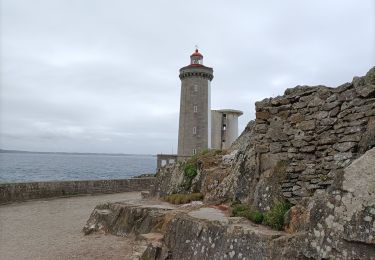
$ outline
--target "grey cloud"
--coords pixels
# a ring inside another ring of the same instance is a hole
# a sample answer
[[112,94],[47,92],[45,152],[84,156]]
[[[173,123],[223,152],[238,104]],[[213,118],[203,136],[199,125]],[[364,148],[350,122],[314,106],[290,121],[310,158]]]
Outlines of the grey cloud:
[[374,52],[375,40],[375,5],[371,0],[295,1],[237,1],[233,4],[223,0],[191,1],[113,1],[91,0],[69,1],[57,0],[51,1],[1,0],[1,33],[0,148],[52,151],[149,153],[170,152],[177,147],[177,134],[180,87],[178,69],[187,64],[194,45],[198,44],[205,57],[205,64],[214,68],[214,79],[212,83],[212,107],[241,109],[246,113],[240,118],[240,131],[254,116],[254,102],[270,96],[281,95],[286,88],[301,84],[335,86],[350,80],[353,75],[363,75],[375,62]]

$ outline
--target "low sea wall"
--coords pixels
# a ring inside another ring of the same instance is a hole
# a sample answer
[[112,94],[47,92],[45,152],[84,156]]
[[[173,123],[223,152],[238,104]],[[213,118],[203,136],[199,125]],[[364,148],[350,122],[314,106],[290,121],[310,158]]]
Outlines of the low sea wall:
[[72,181],[62,181],[40,182],[16,183],[0,183],[0,204],[4,204],[19,201],[23,201],[35,199],[83,195],[100,194],[112,193],[127,192],[149,190],[154,183],[155,178],[151,177],[149,178],[116,179],[108,180],[94,180]]

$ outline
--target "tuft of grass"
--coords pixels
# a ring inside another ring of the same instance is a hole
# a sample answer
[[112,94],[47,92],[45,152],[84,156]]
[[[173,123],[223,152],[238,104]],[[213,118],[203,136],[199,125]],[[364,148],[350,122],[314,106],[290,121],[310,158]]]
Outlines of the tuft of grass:
[[232,212],[232,216],[244,217],[248,219],[257,224],[262,223],[263,219],[263,213],[260,212],[260,211],[252,209],[249,205],[243,204],[235,204],[237,205],[233,205]]
[[200,193],[192,193],[190,194],[173,194],[162,197],[162,201],[163,200],[172,204],[184,204],[189,203],[192,201],[199,201],[203,200],[204,196]]
[[190,158],[187,162],[187,163],[191,163],[195,164],[200,159],[211,156],[215,156],[223,153],[223,151],[219,149],[205,149]]
[[264,215],[263,224],[269,226],[274,229],[278,230],[282,230],[282,229],[284,225],[284,216],[287,211],[291,208],[291,204],[287,202],[281,201],[283,202],[278,202],[274,204],[270,211],[266,212]]

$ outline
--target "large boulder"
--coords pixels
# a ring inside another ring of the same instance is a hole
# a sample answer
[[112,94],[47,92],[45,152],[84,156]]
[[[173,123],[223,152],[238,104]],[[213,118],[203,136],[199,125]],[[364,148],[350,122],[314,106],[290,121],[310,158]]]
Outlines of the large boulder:
[[306,207],[307,214],[303,209],[302,211],[305,217],[301,223],[299,214],[289,218],[297,220],[289,222],[298,224],[299,229],[298,232],[306,234],[304,238],[306,242],[301,246],[304,256],[316,259],[375,259],[375,148],[373,148],[352,163],[338,174],[333,185],[325,192],[316,193]]

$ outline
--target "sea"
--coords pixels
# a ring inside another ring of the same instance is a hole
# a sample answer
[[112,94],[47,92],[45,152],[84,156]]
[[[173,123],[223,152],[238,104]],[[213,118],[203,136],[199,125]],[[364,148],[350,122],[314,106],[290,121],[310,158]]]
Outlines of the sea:
[[113,179],[122,179],[129,178],[143,174],[155,173],[156,167],[156,156],[152,155],[132,155],[92,154],[49,153],[13,152],[0,152],[0,183],[41,181],[86,180]]

